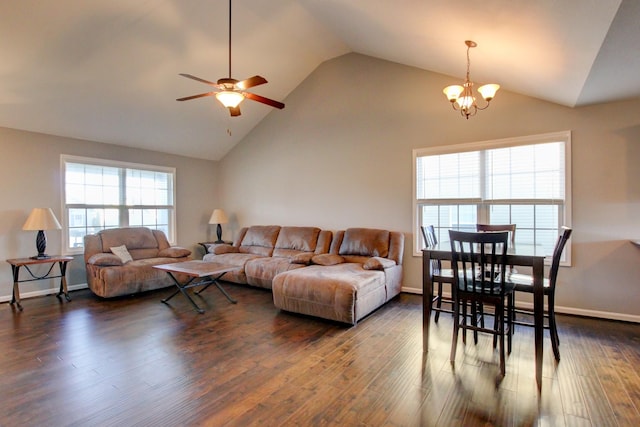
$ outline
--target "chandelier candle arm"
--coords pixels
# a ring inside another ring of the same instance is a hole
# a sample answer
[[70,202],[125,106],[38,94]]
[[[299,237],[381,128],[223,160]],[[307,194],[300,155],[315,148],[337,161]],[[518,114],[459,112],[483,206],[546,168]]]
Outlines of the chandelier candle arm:
[[467,47],[467,65],[465,82],[461,85],[452,85],[445,87],[443,91],[455,111],[460,111],[461,115],[467,119],[477,113],[477,110],[483,110],[487,108],[501,86],[497,84],[486,84],[481,86],[477,89],[486,104],[481,107],[477,105],[473,90],[473,83],[470,79],[470,48],[478,46],[474,41],[468,40],[465,43]]

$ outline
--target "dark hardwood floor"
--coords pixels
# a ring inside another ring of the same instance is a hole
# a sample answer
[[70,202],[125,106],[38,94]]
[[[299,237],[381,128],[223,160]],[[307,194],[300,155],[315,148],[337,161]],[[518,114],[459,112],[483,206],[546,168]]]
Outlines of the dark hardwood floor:
[[0,426],[250,426],[315,426],[326,425],[353,426],[532,426],[640,426],[640,325],[563,316],[559,316],[561,362],[556,365],[547,337],[545,343],[543,388],[540,397],[536,390],[533,359],[533,329],[517,327],[512,354],[507,358],[506,377],[497,386],[498,352],[493,350],[490,336],[480,336],[479,344],[459,348],[455,371],[448,362],[452,327],[451,317],[444,314],[433,328],[430,352],[423,357],[421,338],[421,296],[403,294],[353,327],[280,312],[275,308],[269,291],[225,284],[227,291],[240,302],[232,306],[214,287],[195,299],[207,310],[199,316],[180,294],[167,306],[160,302],[172,289],[105,301],[84,290],[71,293],[73,302],[61,302],[53,296],[23,300],[24,312],[19,312],[7,304],[0,304]]

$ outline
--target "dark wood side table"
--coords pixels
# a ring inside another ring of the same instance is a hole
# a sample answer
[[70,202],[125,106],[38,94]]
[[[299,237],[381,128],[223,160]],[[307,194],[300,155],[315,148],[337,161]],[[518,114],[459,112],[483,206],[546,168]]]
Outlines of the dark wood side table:
[[[57,278],[61,278],[59,292],[55,295],[59,298],[63,294],[67,301],[72,301],[68,293],[66,278],[66,270],[68,262],[72,261],[74,257],[68,256],[49,256],[51,257],[41,259],[27,258],[6,259],[12,268],[13,278],[13,291],[11,304],[16,303],[19,310],[24,309],[21,305],[19,291],[19,283],[40,280]],[[30,266],[40,264],[51,264],[47,272],[43,275],[36,275],[30,268]],[[31,278],[20,280],[19,275],[21,267],[25,267]],[[56,263],[59,265],[60,272],[58,275],[52,274],[53,269]]]

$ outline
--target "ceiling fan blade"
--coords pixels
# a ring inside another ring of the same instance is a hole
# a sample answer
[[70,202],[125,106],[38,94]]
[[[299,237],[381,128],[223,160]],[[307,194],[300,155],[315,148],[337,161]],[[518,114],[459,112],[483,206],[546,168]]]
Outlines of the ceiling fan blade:
[[208,81],[192,75],[188,74],[180,73],[179,75],[184,77],[198,81],[212,86],[218,87],[218,84]]
[[247,98],[271,106],[275,108],[282,109],[285,107],[285,104],[265,97],[248,92],[243,92],[242,94]]
[[256,86],[267,83],[268,81],[264,78],[260,76],[257,75],[236,83],[236,87],[241,90],[243,90]]
[[193,99],[215,95],[218,92],[206,92],[208,93],[204,93],[177,99],[175,100],[179,101],[185,101]]
[[230,114],[232,117],[239,116],[241,115],[240,108],[238,107],[228,107]]

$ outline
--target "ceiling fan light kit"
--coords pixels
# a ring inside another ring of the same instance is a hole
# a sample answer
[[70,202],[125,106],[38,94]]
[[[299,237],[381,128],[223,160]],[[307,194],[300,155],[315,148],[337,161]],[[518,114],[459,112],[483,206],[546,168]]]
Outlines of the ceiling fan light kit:
[[240,116],[239,104],[246,98],[280,109],[284,108],[286,104],[245,91],[246,89],[267,83],[266,79],[258,75],[239,81],[231,77],[231,0],[229,0],[229,39],[228,51],[229,77],[218,79],[216,83],[188,74],[180,73],[181,76],[215,87],[217,91],[203,93],[177,99],[177,101],[185,101],[215,95],[216,99],[226,108],[228,109],[232,117]]
[[465,82],[461,85],[451,85],[444,88],[443,93],[446,95],[454,110],[460,111],[461,115],[467,119],[476,114],[478,110],[484,110],[490,105],[490,101],[494,98],[501,85],[496,84],[488,84],[478,87],[477,90],[487,104],[481,107],[477,105],[473,90],[473,83],[470,79],[470,62],[469,49],[478,46],[474,41],[468,40],[465,43],[467,47],[467,66]]
[[222,91],[215,94],[216,98],[222,103],[224,107],[229,108],[234,108],[238,106],[244,99],[244,97],[241,93],[233,91]]

